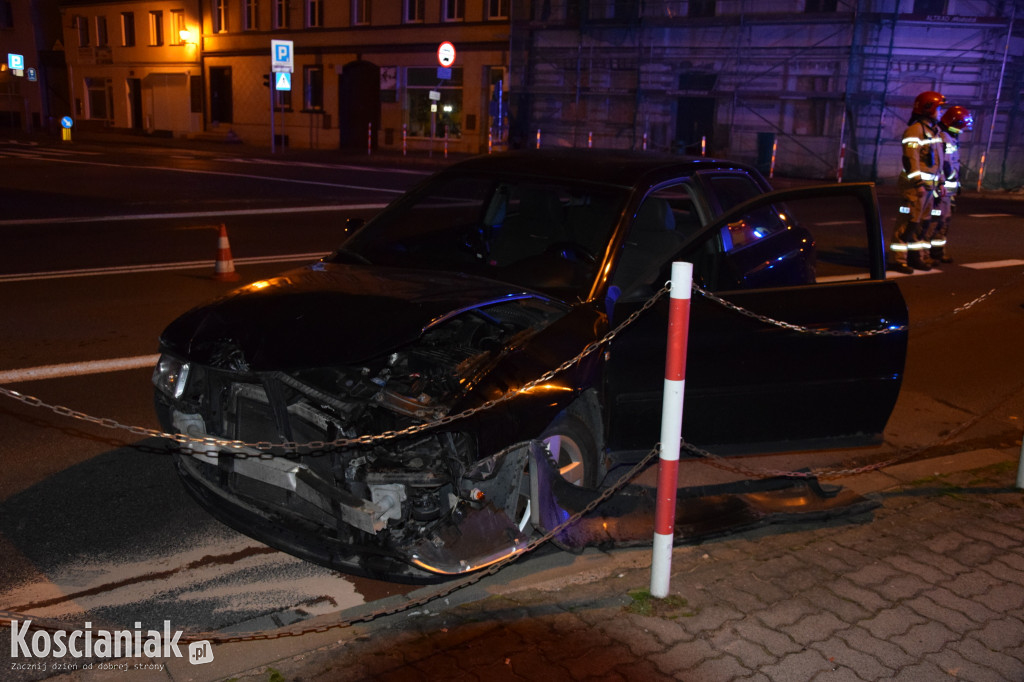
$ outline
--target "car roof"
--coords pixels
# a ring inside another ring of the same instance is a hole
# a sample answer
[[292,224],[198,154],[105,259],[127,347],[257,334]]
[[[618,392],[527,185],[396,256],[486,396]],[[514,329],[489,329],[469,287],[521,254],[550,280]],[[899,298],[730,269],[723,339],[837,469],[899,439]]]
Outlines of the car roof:
[[727,160],[688,156],[675,156],[651,152],[638,152],[619,150],[577,149],[542,149],[538,150],[520,150],[477,156],[450,166],[452,170],[486,173],[506,173],[543,178],[562,179],[571,178],[581,181],[629,187],[634,187],[658,181],[663,178],[691,174],[700,170],[723,169],[741,170],[760,178],[759,173],[748,165]]

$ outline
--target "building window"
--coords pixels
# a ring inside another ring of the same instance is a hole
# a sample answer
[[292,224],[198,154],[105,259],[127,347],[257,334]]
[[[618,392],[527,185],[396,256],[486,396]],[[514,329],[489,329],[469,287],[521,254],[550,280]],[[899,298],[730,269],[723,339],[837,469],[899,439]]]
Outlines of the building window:
[[158,10],[149,12],[149,16],[150,46],[159,46],[163,45],[163,12]]
[[109,46],[109,41],[106,16],[96,16],[96,37],[98,46]]
[[309,111],[323,111],[323,93],[324,71],[321,65],[304,66],[304,82],[303,109]]
[[91,45],[90,40],[89,21],[87,17],[78,14],[75,18],[75,24],[77,28],[78,38],[78,47],[87,47]]
[[404,11],[403,15],[404,23],[419,23],[424,21],[424,0],[403,0],[404,4]]
[[716,15],[716,4],[715,0],[690,0],[688,7],[687,16],[692,18],[713,17]]
[[444,0],[443,5],[443,21],[463,21],[465,16],[465,0]]
[[367,25],[371,23],[370,0],[352,0],[352,25]]
[[136,45],[134,14],[133,12],[122,12],[121,17],[122,47],[132,47]]
[[288,28],[289,24],[288,17],[288,4],[287,0],[274,0],[273,28],[278,29]]
[[305,0],[305,16],[307,28],[316,28],[323,26],[323,5],[321,0]]
[[95,120],[108,120],[112,119],[113,103],[113,97],[112,88],[109,79],[101,78],[85,78],[86,86],[88,107],[87,118]]
[[406,106],[409,118],[408,125],[409,136],[443,138],[447,135],[452,138],[461,137],[463,114],[463,68],[452,68],[452,78],[445,81],[443,86],[438,85],[437,68],[408,68],[406,72],[407,79],[406,90]]
[[509,18],[509,0],[486,0],[486,19],[491,20],[503,20]]
[[213,11],[213,31],[217,33],[222,32],[228,31],[227,16],[228,11],[227,4],[227,0],[215,0],[215,3]]
[[0,28],[13,28],[14,26],[12,6],[10,0],[0,0]]
[[177,46],[184,45],[188,36],[187,26],[185,22],[184,10],[170,10],[170,27],[169,44]]
[[243,30],[247,30],[249,31],[258,29],[258,0],[244,0],[243,23]]
[[805,9],[804,8],[805,13],[816,13],[837,12],[837,0],[806,0]]
[[945,14],[946,10],[946,4],[945,0],[914,0],[913,5],[913,14],[924,15],[936,15]]

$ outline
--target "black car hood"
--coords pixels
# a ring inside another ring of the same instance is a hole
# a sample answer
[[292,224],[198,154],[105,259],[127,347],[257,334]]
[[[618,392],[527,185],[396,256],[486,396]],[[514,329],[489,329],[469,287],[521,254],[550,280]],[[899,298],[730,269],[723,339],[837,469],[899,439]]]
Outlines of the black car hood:
[[343,265],[320,262],[284,273],[277,277],[244,286],[208,304],[193,309],[172,322],[161,335],[162,349],[194,362],[221,367],[251,371],[288,370],[359,362],[394,350],[414,341],[428,325],[464,310],[496,302],[525,297],[546,298],[503,283],[457,273],[396,269],[359,265]]

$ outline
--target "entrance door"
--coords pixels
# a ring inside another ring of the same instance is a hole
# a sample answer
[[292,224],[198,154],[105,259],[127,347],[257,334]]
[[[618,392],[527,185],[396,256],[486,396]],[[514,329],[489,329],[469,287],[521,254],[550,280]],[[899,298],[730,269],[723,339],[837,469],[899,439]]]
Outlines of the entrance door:
[[209,72],[210,80],[210,117],[211,123],[229,123],[233,121],[232,87],[231,72],[231,67],[211,67]]
[[377,148],[377,134],[380,122],[380,67],[365,61],[355,61],[344,66],[340,75],[338,88],[339,110],[338,117],[340,149],[366,149],[367,144],[368,126],[373,125],[372,148]]
[[127,94],[129,102],[130,120],[130,127],[134,130],[143,130],[142,84],[139,78],[129,78],[127,81]]
[[715,99],[711,97],[680,97],[677,102],[677,115],[676,138],[678,148],[687,154],[700,155],[702,138],[706,140],[709,155],[713,145]]

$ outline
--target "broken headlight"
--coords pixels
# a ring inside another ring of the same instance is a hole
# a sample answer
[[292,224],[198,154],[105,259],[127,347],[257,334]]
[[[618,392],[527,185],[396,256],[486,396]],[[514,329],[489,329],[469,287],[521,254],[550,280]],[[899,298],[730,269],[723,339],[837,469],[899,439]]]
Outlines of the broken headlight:
[[154,369],[152,377],[152,381],[155,387],[172,398],[179,399],[184,393],[187,385],[190,368],[190,364],[171,355],[163,354]]

